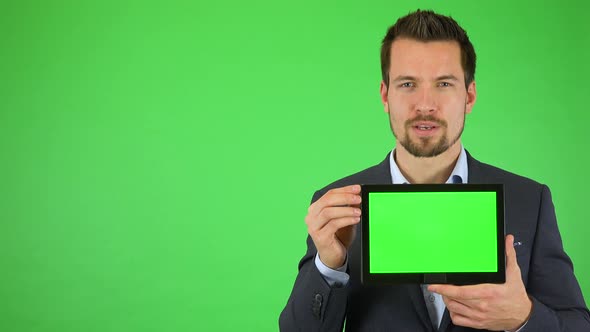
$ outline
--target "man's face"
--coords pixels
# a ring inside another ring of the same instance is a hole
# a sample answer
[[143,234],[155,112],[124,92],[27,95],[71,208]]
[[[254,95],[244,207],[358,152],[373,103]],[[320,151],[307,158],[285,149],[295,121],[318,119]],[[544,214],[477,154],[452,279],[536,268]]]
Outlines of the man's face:
[[422,42],[410,39],[397,39],[392,44],[389,74],[389,87],[381,82],[381,98],[385,108],[385,112],[389,114],[390,126],[399,144],[411,154],[417,157],[434,157],[446,151],[455,144],[460,144],[460,137],[464,126],[465,114],[470,113],[476,98],[475,82],[472,82],[466,91],[459,44],[454,41],[444,41]]

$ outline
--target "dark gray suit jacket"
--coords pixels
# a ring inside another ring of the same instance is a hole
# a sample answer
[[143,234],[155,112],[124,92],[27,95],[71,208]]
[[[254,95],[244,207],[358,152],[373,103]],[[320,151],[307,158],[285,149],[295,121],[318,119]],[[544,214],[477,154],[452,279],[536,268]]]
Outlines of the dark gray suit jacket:
[[[505,187],[505,211],[506,233],[515,235],[515,241],[523,242],[517,249],[517,259],[527,291],[533,302],[533,312],[523,331],[572,331],[577,332],[590,331],[590,314],[586,306],[578,283],[574,275],[571,261],[563,249],[550,192],[547,186],[477,161],[468,153],[468,172],[469,183],[502,183]],[[341,331],[346,317],[346,331],[402,331],[415,332],[424,331],[433,332],[438,330],[432,326],[419,285],[366,287],[360,283],[360,239],[357,231],[357,238],[349,249],[348,258],[350,281],[345,287],[329,287],[316,267],[314,261],[316,249],[309,235],[307,241],[307,251],[299,264],[299,271],[291,294],[279,320],[280,331]],[[384,161],[377,165],[333,183],[315,193],[312,202],[318,199],[330,189],[353,184],[387,184],[391,182],[389,154]],[[469,328],[454,326],[446,309],[438,331],[453,332],[477,331]]]

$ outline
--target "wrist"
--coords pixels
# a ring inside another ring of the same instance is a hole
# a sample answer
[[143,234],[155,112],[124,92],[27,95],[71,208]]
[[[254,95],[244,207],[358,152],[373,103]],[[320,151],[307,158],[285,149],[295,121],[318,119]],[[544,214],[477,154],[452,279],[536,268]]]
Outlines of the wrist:
[[521,322],[514,328],[507,331],[509,332],[516,332],[523,328],[529,320],[533,310],[533,303],[530,297],[527,296],[527,301],[526,310],[523,310],[524,314],[522,315],[525,317],[524,320],[518,320]]
[[336,270],[344,265],[346,258],[347,257],[345,257],[341,259],[335,259],[331,257],[327,259],[325,259],[318,251],[318,257],[323,264],[327,267],[331,269]]

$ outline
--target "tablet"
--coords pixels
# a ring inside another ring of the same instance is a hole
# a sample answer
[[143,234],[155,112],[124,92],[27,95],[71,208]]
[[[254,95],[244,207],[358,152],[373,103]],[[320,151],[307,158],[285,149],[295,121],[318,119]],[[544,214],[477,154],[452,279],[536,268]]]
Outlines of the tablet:
[[405,283],[428,284],[454,284],[505,283],[505,241],[503,184],[402,184],[400,185],[362,185],[361,254],[362,284],[394,284]]

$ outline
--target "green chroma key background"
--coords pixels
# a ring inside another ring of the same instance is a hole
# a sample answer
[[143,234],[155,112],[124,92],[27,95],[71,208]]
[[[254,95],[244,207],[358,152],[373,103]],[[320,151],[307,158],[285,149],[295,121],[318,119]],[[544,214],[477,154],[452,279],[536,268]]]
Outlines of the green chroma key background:
[[463,143],[477,158],[550,185],[564,241],[587,299],[590,295],[588,180],[588,94],[590,27],[587,22],[588,5],[581,1],[491,1],[310,1],[27,1],[0,0],[0,331],[274,331],[297,272],[297,262],[304,253],[306,233],[304,218],[313,191],[339,178],[380,162],[395,144],[379,99],[379,46],[386,29],[399,17],[417,8],[431,8],[455,17],[468,31],[478,53],[477,83],[478,101],[466,124]]
[[[369,193],[369,273],[413,273],[436,272],[498,272],[497,221],[496,192],[377,192]],[[392,261],[392,255],[397,255],[396,259]]]

